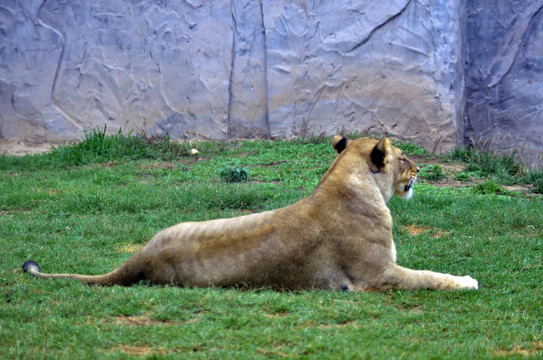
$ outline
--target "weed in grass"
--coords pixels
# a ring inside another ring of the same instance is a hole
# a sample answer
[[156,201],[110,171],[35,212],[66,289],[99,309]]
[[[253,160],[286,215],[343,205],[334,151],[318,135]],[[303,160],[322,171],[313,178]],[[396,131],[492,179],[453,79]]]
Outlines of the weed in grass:
[[485,181],[485,182],[478,184],[474,187],[474,191],[479,194],[488,195],[490,194],[495,195],[503,195],[508,193],[508,192],[502,189],[499,185],[490,180]]
[[441,166],[437,164],[433,164],[435,165],[430,165],[423,168],[420,173],[420,177],[431,181],[439,181],[445,178],[446,177]]
[[224,168],[220,171],[220,178],[224,181],[228,183],[232,183],[245,182],[248,180],[248,170],[243,167],[239,167],[232,165],[233,166],[228,166]]
[[470,181],[471,179],[471,177],[469,173],[464,172],[460,172],[460,173],[455,174],[455,179],[459,181]]

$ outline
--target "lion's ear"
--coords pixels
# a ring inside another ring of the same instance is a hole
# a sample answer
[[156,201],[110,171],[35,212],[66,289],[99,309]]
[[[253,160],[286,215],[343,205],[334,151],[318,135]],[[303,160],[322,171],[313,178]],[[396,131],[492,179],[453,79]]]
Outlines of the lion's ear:
[[379,172],[385,165],[385,160],[387,153],[389,150],[390,144],[389,139],[385,137],[376,144],[371,153],[371,163],[370,167],[373,172]]
[[337,152],[339,154],[347,147],[348,143],[348,139],[340,135],[336,135],[332,137],[331,142],[333,147]]

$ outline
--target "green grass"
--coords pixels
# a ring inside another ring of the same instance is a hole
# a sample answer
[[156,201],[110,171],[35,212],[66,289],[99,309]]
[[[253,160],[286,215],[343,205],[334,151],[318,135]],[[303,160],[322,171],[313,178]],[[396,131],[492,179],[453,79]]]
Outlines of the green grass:
[[503,184],[509,185],[516,184],[530,184],[534,193],[543,194],[543,171],[535,169],[526,169],[515,160],[514,154],[503,154],[501,155],[474,148],[464,148],[466,149],[457,148],[449,154],[450,158],[465,162],[465,171],[479,177],[488,177]]
[[249,174],[247,169],[242,167],[236,167],[232,165],[224,168],[220,171],[220,176],[222,180],[228,183],[247,182]]
[[[0,356],[5,359],[50,359],[125,358],[138,355],[145,358],[246,359],[264,358],[351,359],[433,359],[542,358],[543,354],[543,316],[541,311],[543,235],[543,204],[540,196],[525,197],[496,190],[500,180],[489,174],[487,183],[461,188],[437,188],[419,180],[412,201],[393,199],[389,203],[394,219],[394,232],[399,264],[412,268],[471,275],[480,282],[480,290],[467,292],[403,291],[394,290],[381,293],[359,293],[324,291],[275,292],[267,289],[255,290],[135,286],[103,288],[84,285],[75,281],[34,279],[18,270],[25,260],[34,259],[48,272],[102,273],[117,267],[159,230],[179,222],[235,216],[284,206],[308,195],[336,156],[327,140],[318,138],[283,141],[254,141],[201,143],[194,145],[201,153],[191,157],[186,149],[173,156],[168,139],[149,139],[146,146],[126,149],[127,142],[136,141],[130,135],[103,136],[97,131],[80,144],[63,146],[48,154],[17,158],[0,156],[0,240],[3,248],[0,266]],[[221,178],[221,170],[231,166],[247,169],[249,176],[247,182],[227,183]],[[163,149],[149,155],[156,141]]]
[[131,133],[123,134],[121,130],[115,135],[106,135],[106,126],[102,129],[95,129],[85,132],[85,137],[83,141],[73,144],[65,144],[57,146],[52,152],[35,156],[28,156],[24,158],[1,156],[0,166],[4,169],[26,166],[35,168],[75,166],[99,162],[121,161],[138,159],[171,160],[190,155],[190,144],[171,141],[168,137],[149,136],[145,134],[135,135]]
[[439,181],[445,178],[446,177],[443,171],[441,166],[437,164],[432,165],[424,167],[420,170],[419,175],[422,178],[433,181]]

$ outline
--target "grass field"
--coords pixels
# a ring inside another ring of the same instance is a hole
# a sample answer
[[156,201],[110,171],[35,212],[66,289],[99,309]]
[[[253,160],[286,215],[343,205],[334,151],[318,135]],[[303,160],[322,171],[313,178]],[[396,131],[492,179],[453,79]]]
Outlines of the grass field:
[[[394,219],[394,231],[399,265],[475,277],[480,283],[479,291],[389,291],[381,293],[358,293],[315,290],[290,292],[212,288],[182,288],[140,285],[128,288],[87,286],[75,281],[34,279],[19,270],[24,260],[36,260],[45,272],[104,273],[117,267],[161,229],[182,221],[234,216],[286,206],[309,194],[336,155],[326,139],[197,143],[198,155],[190,155],[190,147],[156,139],[137,139],[122,135],[109,137],[96,130],[82,144],[60,147],[47,154],[20,158],[0,156],[0,359],[68,359],[145,357],[152,358],[245,359],[270,358],[347,359],[438,359],[543,358],[543,317],[541,309],[543,290],[543,211],[540,172],[524,172],[515,164],[498,165],[498,170],[486,171],[497,157],[482,158],[479,153],[460,150],[446,157],[435,158],[409,143],[396,143],[424,165],[412,201],[392,199],[389,203]],[[230,181],[223,176],[230,171],[241,176],[242,182]],[[505,186],[521,183],[527,191],[512,191]]]

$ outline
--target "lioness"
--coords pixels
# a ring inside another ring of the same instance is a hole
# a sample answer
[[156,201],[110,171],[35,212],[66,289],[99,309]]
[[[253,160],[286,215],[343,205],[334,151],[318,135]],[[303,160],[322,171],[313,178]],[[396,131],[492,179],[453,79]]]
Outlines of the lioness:
[[396,265],[396,252],[392,234],[392,218],[386,203],[394,194],[407,199],[412,196],[412,190],[419,168],[385,138],[378,140],[366,138],[353,140],[337,135],[331,141],[338,155],[311,195],[290,206],[271,211],[228,219],[181,223],[161,231],[146,245],[117,269],[104,275],[42,274],[40,268],[34,261],[26,261],[23,266],[24,271],[41,278],[73,278],[89,284],[127,286],[145,279],[152,284],[170,284],[184,286],[230,286],[271,287],[277,289],[305,289],[318,288],[367,291],[393,288],[408,289],[478,289],[478,282],[469,276],[461,277],[427,271],[415,271]]

